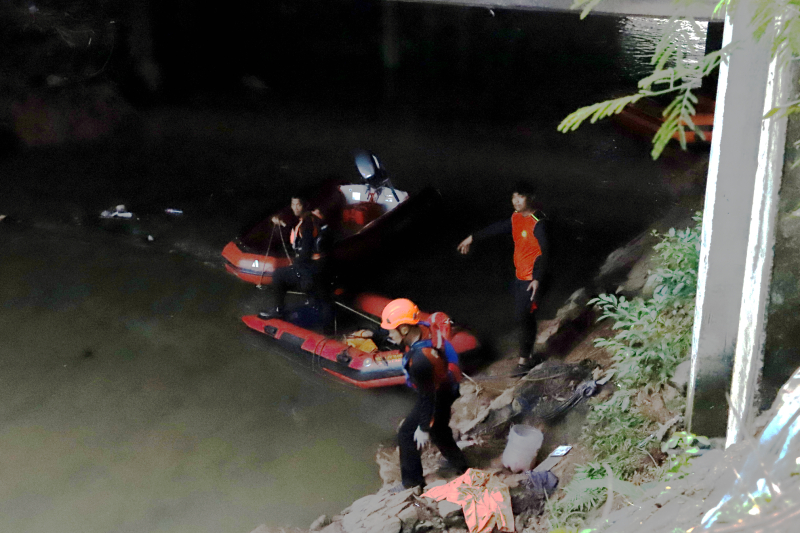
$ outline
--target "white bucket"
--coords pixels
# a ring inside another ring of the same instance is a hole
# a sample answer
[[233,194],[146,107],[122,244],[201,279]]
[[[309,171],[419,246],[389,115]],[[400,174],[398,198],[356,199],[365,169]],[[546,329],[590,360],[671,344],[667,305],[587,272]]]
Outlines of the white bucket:
[[543,433],[534,427],[523,425],[514,425],[511,429],[506,447],[503,453],[502,460],[503,465],[508,468],[513,472],[522,472],[530,469],[535,458],[543,442]]

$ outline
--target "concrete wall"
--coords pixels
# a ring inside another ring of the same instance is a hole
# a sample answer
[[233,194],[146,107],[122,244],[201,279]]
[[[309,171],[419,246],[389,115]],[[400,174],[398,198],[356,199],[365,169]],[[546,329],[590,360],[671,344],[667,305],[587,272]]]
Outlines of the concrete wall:
[[[800,139],[800,118],[794,114],[789,121],[787,134],[786,163],[781,184],[776,230],[772,278],[767,315],[764,366],[761,389],[762,408],[768,407],[780,387],[800,364],[800,167],[792,169],[792,164],[800,158],[800,151],[792,145]],[[795,78],[795,87],[799,81]]]

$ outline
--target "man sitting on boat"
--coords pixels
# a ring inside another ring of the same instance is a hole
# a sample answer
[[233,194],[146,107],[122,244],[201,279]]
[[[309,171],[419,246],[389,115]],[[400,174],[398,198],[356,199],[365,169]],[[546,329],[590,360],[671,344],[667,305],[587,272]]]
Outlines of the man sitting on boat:
[[[320,215],[308,211],[308,201],[306,195],[297,193],[291,197],[291,210],[295,218],[289,238],[292,249],[290,256],[292,262],[290,266],[279,268],[273,274],[272,285],[275,289],[275,307],[270,311],[258,314],[263,318],[285,318],[285,302],[287,291],[294,290],[307,293],[319,307],[323,327],[327,333],[333,322],[331,293],[327,275],[324,254],[327,243],[325,222]],[[287,226],[287,222],[276,215],[272,220],[275,225]]]

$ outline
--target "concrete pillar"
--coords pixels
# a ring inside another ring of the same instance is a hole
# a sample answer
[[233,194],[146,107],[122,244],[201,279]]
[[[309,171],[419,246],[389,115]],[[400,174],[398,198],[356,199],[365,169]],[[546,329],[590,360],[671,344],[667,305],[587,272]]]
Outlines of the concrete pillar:
[[[749,339],[750,348],[742,346],[740,362],[744,365],[745,353],[757,344],[758,334],[747,322],[753,319],[748,310],[741,315],[745,278],[748,278],[746,304],[762,297],[758,272],[762,272],[764,265],[754,258],[768,245],[761,226],[765,211],[761,202],[768,179],[757,180],[758,171],[767,172],[768,165],[758,159],[774,157],[777,151],[767,138],[774,132],[761,128],[771,64],[771,43],[768,35],[756,42],[750,24],[756,2],[737,2],[735,10],[726,15],[723,44],[734,43],[735,48],[728,62],[721,64],[705,202],[696,306],[691,359],[692,363],[687,402],[686,420],[689,431],[711,437],[721,437],[726,434],[728,417],[727,395],[731,390],[735,354],[741,328],[751,328],[740,337]],[[754,379],[756,361],[749,360],[751,367],[736,378],[740,384]],[[754,242],[750,245],[751,215],[756,210]],[[737,397],[737,404],[744,405],[747,401]],[[746,394],[737,388],[736,395]]]
[[[743,287],[731,390],[731,402],[728,420],[726,447],[742,439],[751,427],[755,416],[755,396],[763,365],[765,334],[766,311],[772,276],[773,252],[775,241],[776,216],[784,162],[787,120],[785,116],[779,115],[762,121],[757,173],[751,213],[744,281]],[[782,55],[773,59],[770,65],[765,99],[764,114],[776,107],[786,104],[792,91],[792,71],[787,57]]]

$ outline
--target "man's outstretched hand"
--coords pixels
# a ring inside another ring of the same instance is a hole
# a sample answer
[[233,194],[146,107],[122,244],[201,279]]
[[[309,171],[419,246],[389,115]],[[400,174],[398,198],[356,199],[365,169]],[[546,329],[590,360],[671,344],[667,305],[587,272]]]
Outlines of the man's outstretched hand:
[[473,242],[473,238],[471,234],[459,244],[457,248],[458,250],[461,254],[466,254],[469,252],[470,246]]

